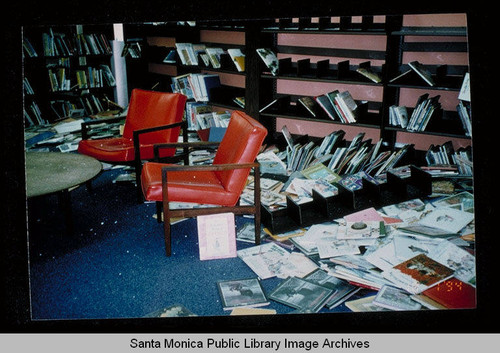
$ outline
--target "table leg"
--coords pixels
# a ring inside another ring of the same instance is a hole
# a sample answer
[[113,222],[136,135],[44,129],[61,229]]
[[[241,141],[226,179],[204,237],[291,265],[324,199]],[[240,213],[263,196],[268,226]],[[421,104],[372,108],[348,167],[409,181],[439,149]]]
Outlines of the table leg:
[[69,190],[64,190],[59,193],[59,198],[60,206],[63,210],[65,221],[66,231],[67,235],[72,235],[74,230],[73,229],[73,220],[71,203],[71,199]]

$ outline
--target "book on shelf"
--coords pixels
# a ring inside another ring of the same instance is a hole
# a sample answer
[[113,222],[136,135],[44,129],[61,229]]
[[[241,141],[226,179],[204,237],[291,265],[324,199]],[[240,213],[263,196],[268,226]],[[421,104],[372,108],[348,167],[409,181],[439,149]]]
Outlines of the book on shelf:
[[220,56],[226,52],[221,48],[209,47],[208,46],[205,50],[205,51],[208,56],[209,61],[213,68],[217,69],[221,68]]
[[198,65],[198,58],[195,52],[195,51],[194,47],[192,43],[175,43],[175,45],[177,52],[182,64],[185,65],[191,66],[192,65]]
[[142,54],[142,49],[141,44],[140,42],[136,40],[137,41],[127,41],[124,46],[122,50],[121,55],[123,57],[125,57],[129,56],[134,59],[138,59],[141,58]]
[[339,121],[340,119],[336,110],[330,99],[327,94],[326,94],[318,96],[314,97],[314,98],[319,105],[325,112],[328,116],[331,119],[335,121]]
[[334,183],[341,179],[341,177],[323,164],[320,163],[313,165],[301,170],[301,172],[306,178],[315,180],[320,179],[324,180],[329,183]]
[[375,83],[381,83],[382,81],[382,79],[378,73],[372,70],[369,66],[367,67],[360,66],[355,70],[364,77]]
[[416,73],[430,86],[434,86],[436,84],[435,83],[429,70],[423,65],[420,62],[416,61],[412,61],[408,63],[408,66]]
[[258,48],[256,50],[259,56],[265,65],[270,71],[270,72],[273,76],[277,76],[279,73],[279,63],[278,59],[276,55],[271,49],[267,48]]
[[245,56],[242,51],[241,49],[235,48],[228,48],[227,51],[236,67],[238,72],[244,72],[245,70]]
[[198,216],[197,220],[199,247],[200,260],[209,260],[236,257],[236,243],[234,213],[222,213],[220,214],[206,215]]
[[239,107],[244,109],[245,107],[245,97],[241,96],[239,96],[234,98],[233,97],[233,102],[235,102]]
[[224,310],[232,310],[243,307],[250,308],[269,305],[270,303],[266,295],[259,279],[255,277],[256,278],[250,278],[230,280],[223,280],[217,281],[217,286],[222,304]]
[[469,102],[470,104],[470,75],[467,71],[464,76],[462,84],[459,93],[459,97],[458,95],[459,100]]
[[327,95],[339,118],[341,122],[346,123],[355,123],[357,114],[356,109],[358,105],[348,91],[339,92],[338,90],[334,90],[334,91],[327,93]]
[[460,99],[459,103],[456,108],[459,116],[466,136],[472,136],[471,110],[470,105],[467,101],[461,100]]
[[282,96],[277,98],[273,100],[269,103],[267,104],[259,110],[259,113],[265,112],[267,110],[271,108],[280,112],[287,111],[290,105],[291,99],[290,95],[285,95],[287,96]]
[[313,97],[305,96],[304,97],[300,97],[297,101],[302,108],[305,108],[305,110],[308,114],[314,118],[320,118],[321,116],[322,109],[315,99]]
[[407,127],[408,130],[413,131],[424,131],[435,112],[439,111],[441,109],[441,105],[439,101],[440,95],[429,97],[428,92],[418,97],[416,105],[410,117]]
[[25,53],[29,56],[27,57],[38,57],[38,53],[37,52],[33,46],[30,41],[27,37],[24,37],[23,40],[23,53]]
[[409,77],[415,75],[426,83],[430,86],[435,86],[435,83],[429,70],[423,65],[417,61],[412,61],[407,64],[408,68],[403,71],[395,77],[388,81],[391,83],[396,82],[401,79],[405,77]]
[[289,277],[284,280],[273,290],[269,293],[268,297],[275,301],[299,310],[305,313],[309,312],[314,313],[322,309],[334,291],[326,287],[301,278],[293,277]]
[[170,50],[163,60],[163,63],[174,64],[177,62],[177,52],[175,49],[171,49],[173,50]]
[[402,106],[393,105],[389,107],[389,121],[390,125],[394,126],[398,126],[404,129],[407,127],[409,119],[407,108],[404,106]]

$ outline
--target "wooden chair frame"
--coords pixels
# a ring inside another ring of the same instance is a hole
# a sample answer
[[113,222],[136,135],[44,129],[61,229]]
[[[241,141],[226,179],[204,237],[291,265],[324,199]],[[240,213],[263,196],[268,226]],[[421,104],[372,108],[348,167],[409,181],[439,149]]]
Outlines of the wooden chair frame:
[[[256,161],[252,163],[246,163],[206,165],[167,165],[162,168],[162,202],[157,203],[157,213],[159,223],[163,218],[166,255],[171,257],[171,231],[170,218],[183,217],[189,218],[203,215],[229,212],[240,215],[245,214],[254,214],[255,236],[255,244],[260,245],[261,221],[260,197],[261,192],[260,185],[260,164]],[[240,199],[235,206],[222,206],[195,208],[187,208],[170,210],[169,206],[168,189],[168,172],[177,171],[216,171],[233,170],[236,169],[254,169],[254,205],[240,205]],[[170,147],[199,148],[213,147],[218,146],[219,142],[188,142],[186,143],[168,143],[155,146],[155,156],[157,152],[157,149]],[[160,208],[164,211],[160,214]]]

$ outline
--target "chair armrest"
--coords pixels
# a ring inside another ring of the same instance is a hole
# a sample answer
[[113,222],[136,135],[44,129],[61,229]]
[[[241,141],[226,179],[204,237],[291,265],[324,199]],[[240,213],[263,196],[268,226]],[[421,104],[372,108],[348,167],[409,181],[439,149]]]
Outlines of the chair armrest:
[[169,165],[162,167],[162,175],[170,171],[217,171],[237,169],[258,168],[260,167],[260,163],[256,162],[251,163],[243,163],[223,164],[201,165]]
[[194,149],[215,148],[219,146],[220,142],[197,141],[192,142],[178,142],[166,143],[158,144],[154,145],[154,152],[155,160],[159,161],[159,150],[163,148],[184,148],[184,153],[188,153],[189,149]]
[[82,130],[81,131],[81,136],[83,140],[87,139],[88,137],[88,130],[89,126],[94,125],[105,123],[111,123],[118,122],[125,119],[127,117],[123,116],[117,116],[119,117],[104,118],[87,121],[83,122],[81,125]]
[[169,129],[177,127],[183,127],[184,131],[186,128],[187,124],[185,121],[181,121],[181,122],[170,124],[155,127],[142,129],[137,130],[133,131],[133,140],[136,163],[140,163],[141,157],[140,158],[139,138],[141,134],[143,134],[157,131]]

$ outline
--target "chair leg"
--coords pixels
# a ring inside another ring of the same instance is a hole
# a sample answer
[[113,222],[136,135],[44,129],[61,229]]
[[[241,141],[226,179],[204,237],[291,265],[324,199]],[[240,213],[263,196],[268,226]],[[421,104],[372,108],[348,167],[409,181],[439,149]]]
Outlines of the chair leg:
[[136,161],[134,166],[136,179],[137,200],[137,202],[141,204],[142,203],[144,202],[141,185],[141,176],[142,166],[140,160],[139,161],[139,162]]
[[162,222],[163,215],[162,210],[162,202],[158,201],[156,203],[156,210],[157,218],[157,222],[160,223]]
[[165,244],[166,256],[169,257],[171,256],[171,230],[170,219],[164,211],[163,216],[164,214],[164,236]]

